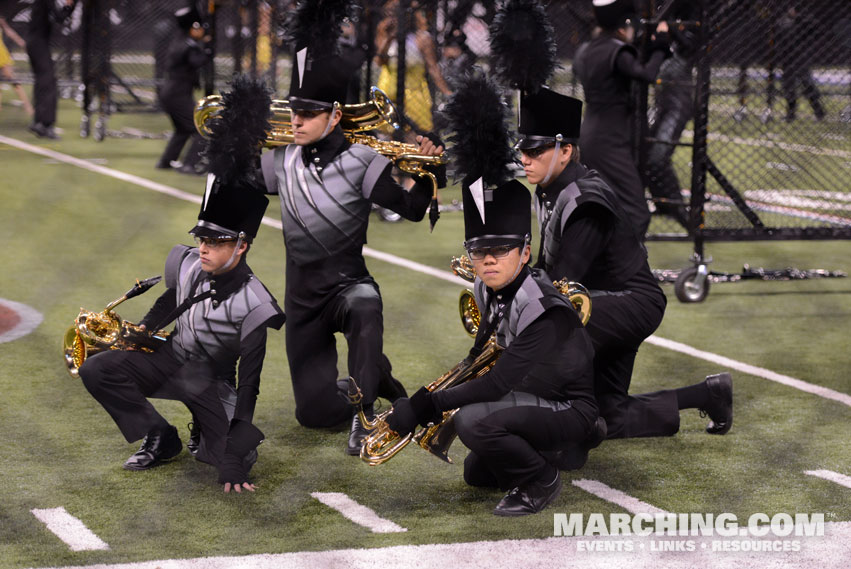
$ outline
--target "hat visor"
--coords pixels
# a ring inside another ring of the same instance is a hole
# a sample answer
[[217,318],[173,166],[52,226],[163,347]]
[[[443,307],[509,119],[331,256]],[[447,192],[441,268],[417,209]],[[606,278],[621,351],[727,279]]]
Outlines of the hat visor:
[[332,103],[310,99],[305,99],[297,97],[290,97],[288,101],[290,109],[298,111],[327,111],[333,109],[333,103]]
[[195,226],[187,232],[198,237],[203,237],[215,239],[234,239],[238,237],[236,233],[225,230],[222,228],[215,228],[203,226]]
[[526,150],[550,146],[554,146],[557,140],[553,137],[525,136],[519,140],[515,146],[519,150]]
[[517,236],[501,236],[495,235],[485,237],[473,238],[465,241],[464,246],[468,249],[485,248],[507,246],[513,245],[519,247],[525,244],[525,239]]

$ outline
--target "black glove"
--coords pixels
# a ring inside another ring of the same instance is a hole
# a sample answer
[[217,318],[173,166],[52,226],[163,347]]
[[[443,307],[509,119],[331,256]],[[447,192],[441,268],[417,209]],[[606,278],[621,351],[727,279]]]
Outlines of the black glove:
[[248,466],[245,460],[246,456],[258,446],[264,440],[264,434],[250,422],[238,419],[233,419],[228,433],[224,457],[219,467],[219,482],[223,484],[229,482],[234,485],[241,484],[248,481]]
[[238,486],[248,481],[248,475],[244,459],[231,454],[226,453],[219,467],[219,484],[231,483],[234,486]]
[[394,404],[392,413],[387,418],[387,425],[400,436],[405,436],[413,431],[417,424],[424,426],[440,420],[441,414],[434,404],[431,394],[425,387],[421,387],[411,398],[398,398]]
[[[424,168],[436,176],[438,188],[445,188],[447,184],[447,169],[445,164],[439,165],[428,165]],[[445,151],[446,146],[437,134],[433,132],[430,132],[422,135],[427,138],[436,146],[442,146]]]
[[656,32],[651,39],[649,47],[650,51],[664,51],[666,59],[672,55],[673,53],[671,49],[671,38],[668,32]]

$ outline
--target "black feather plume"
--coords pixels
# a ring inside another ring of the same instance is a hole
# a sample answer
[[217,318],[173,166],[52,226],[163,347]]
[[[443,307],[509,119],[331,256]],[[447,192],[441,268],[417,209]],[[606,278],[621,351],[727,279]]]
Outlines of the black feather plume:
[[489,28],[490,37],[491,67],[498,79],[507,86],[529,92],[534,92],[540,87],[546,84],[555,69],[559,66],[556,54],[556,45],[553,26],[549,22],[545,9],[538,0],[506,0],[498,10]]
[[210,164],[209,171],[224,183],[253,174],[267,133],[271,128],[269,121],[271,110],[271,91],[264,83],[245,76],[235,76],[230,84],[231,90],[221,92],[224,108],[210,124],[211,135],[207,143],[205,154]]
[[295,8],[290,14],[286,21],[284,39],[296,50],[306,47],[316,55],[327,55],[337,53],[338,49],[338,40],[342,32],[341,25],[346,20],[356,21],[359,13],[359,5],[351,0],[299,0]]
[[498,85],[484,74],[480,68],[475,68],[472,72],[460,78],[456,90],[445,105],[443,111],[448,124],[452,125],[448,140],[453,143],[449,152],[455,174],[467,185],[482,177],[488,186],[498,185],[513,177],[509,165],[515,161],[508,126],[509,109],[502,96]]

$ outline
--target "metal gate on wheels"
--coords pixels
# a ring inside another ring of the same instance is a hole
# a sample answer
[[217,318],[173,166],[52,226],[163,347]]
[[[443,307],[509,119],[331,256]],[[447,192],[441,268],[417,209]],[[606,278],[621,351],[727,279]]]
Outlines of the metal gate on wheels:
[[[667,206],[672,218],[685,209],[688,231],[666,232],[658,223],[652,227],[648,240],[694,240],[693,266],[681,271],[656,271],[660,280],[674,282],[677,298],[685,303],[705,300],[711,283],[749,279],[778,280],[846,276],[842,273],[818,269],[750,269],[746,264],[741,274],[710,272],[704,244],[717,241],[797,240],[838,240],[851,238],[851,89],[851,3],[825,0],[706,0],[692,3],[644,2],[642,25],[645,37],[662,20],[696,42],[691,52],[674,42],[674,55],[665,61],[657,83],[643,100],[648,120],[641,127],[639,162],[656,207]],[[690,100],[694,106],[679,131],[670,118],[671,108]],[[673,196],[664,189],[671,186],[672,182],[690,181],[690,189],[680,182]]]

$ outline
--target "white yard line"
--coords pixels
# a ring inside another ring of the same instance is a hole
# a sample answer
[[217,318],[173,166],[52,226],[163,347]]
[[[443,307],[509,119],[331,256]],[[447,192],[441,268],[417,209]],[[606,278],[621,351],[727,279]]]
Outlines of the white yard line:
[[644,513],[651,514],[667,514],[668,512],[637,499],[596,480],[579,479],[581,480],[574,480],[572,484],[602,499],[613,503],[634,514]]
[[711,362],[723,367],[731,369],[772,381],[851,406],[851,395],[843,393],[821,386],[810,383],[763,368],[741,362],[713,353],[697,349],[682,343],[652,335],[644,341],[648,343]]
[[[851,396],[797,379],[708,352],[696,349],[684,344],[652,335],[646,342],[705,360],[746,373],[781,383],[788,386],[851,406]],[[0,135],[0,142],[30,152],[134,184],[187,201],[200,204],[202,198],[193,194],[139,177],[102,166],[58,152]],[[450,272],[437,269],[387,253],[364,247],[363,251],[365,255],[462,286],[469,287],[468,283]],[[264,216],[263,223],[281,230],[281,221]]]
[[46,525],[47,529],[68,545],[72,551],[104,550],[108,550],[109,546],[90,530],[77,518],[69,514],[63,507],[48,509],[36,509],[30,510],[36,518]]
[[812,471],[804,471],[805,474],[821,478],[849,488],[851,488],[851,476],[847,476],[830,470],[814,470]]
[[[846,569],[851,555],[851,522],[827,522],[825,526],[825,536],[816,537],[782,538],[787,541],[798,541],[800,551],[716,551],[716,544],[725,544],[715,536],[665,538],[663,543],[658,536],[569,537],[442,544],[408,545],[366,549],[360,548],[327,551],[253,555],[238,557],[217,557],[64,567],[55,569],[392,569],[406,568],[427,569],[483,569],[502,568],[527,569],[580,567],[584,569],[687,569],[702,568],[725,569],[788,569],[804,567],[816,567],[826,569]],[[660,551],[659,544],[680,541],[693,544],[692,551]],[[747,542],[777,542],[776,538],[750,538]]]
[[358,503],[343,493],[335,493],[312,492],[311,496],[338,512],[351,521],[369,529],[374,533],[394,533],[405,532],[408,530],[389,520],[382,518],[369,508]]

